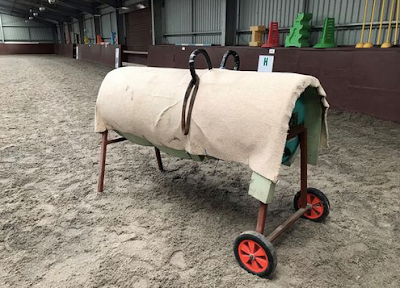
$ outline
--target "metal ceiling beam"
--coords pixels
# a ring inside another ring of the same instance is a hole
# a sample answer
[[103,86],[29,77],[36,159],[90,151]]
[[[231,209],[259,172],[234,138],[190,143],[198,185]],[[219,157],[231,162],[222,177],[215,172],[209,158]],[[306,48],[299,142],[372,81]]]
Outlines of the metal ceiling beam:
[[[20,13],[24,15],[27,15],[27,17],[31,16],[29,12],[29,8],[27,8],[24,6],[18,3],[14,3],[16,4],[14,5],[10,3],[12,5],[3,5],[8,3],[7,2],[0,2],[5,4],[0,4],[0,8],[1,7],[6,10],[10,9],[9,10],[11,11]],[[68,21],[69,19],[65,17],[55,15],[43,12],[41,12],[41,16],[39,17],[46,18],[47,18],[54,21]]]
[[[28,18],[29,14],[20,13],[20,12],[11,11],[7,9],[1,8],[3,6],[0,6],[0,13],[8,15],[26,19]],[[32,21],[38,22],[45,25],[46,26],[54,28],[53,27],[54,20],[43,18],[43,20],[38,18],[34,18],[36,19]]]
[[12,12],[11,10],[5,9],[4,10],[3,6],[0,6],[0,12],[1,14],[5,14],[8,15],[22,18],[26,18],[27,16],[28,15],[24,14],[16,12]]
[[66,0],[58,0],[57,3],[58,4],[62,6],[67,7],[73,8],[82,11],[80,12],[85,12],[93,15],[94,13],[95,15],[95,8],[91,5],[82,5],[82,1]]
[[66,9],[57,9],[53,8],[53,6],[49,4],[39,4],[24,0],[16,0],[15,2],[20,4],[28,6],[32,8],[34,7],[38,8],[42,6],[46,8],[46,11],[44,12],[48,11],[55,14],[60,14],[64,17],[72,17],[79,18],[80,16],[74,8],[74,10]]
[[121,7],[118,4],[120,3],[117,3],[121,1],[113,0],[96,0],[96,1],[101,3],[104,4],[105,4],[114,8]]
[[40,20],[38,21],[42,23],[46,22],[51,23],[55,25],[58,24],[58,21],[56,20],[46,18],[46,17],[39,16],[37,17],[32,21],[36,21]]

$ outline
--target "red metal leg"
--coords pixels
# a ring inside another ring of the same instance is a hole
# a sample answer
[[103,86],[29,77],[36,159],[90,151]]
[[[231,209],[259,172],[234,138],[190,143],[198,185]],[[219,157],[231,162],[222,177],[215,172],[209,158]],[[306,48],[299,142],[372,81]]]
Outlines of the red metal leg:
[[106,157],[106,148],[108,143],[107,142],[108,131],[106,130],[102,135],[101,151],[100,156],[100,169],[98,181],[98,192],[103,192],[104,178],[105,167]]
[[301,169],[301,184],[300,203],[300,208],[306,208],[307,204],[307,130],[305,129],[299,134],[300,140],[301,160],[301,165],[300,163]]
[[[289,131],[288,140],[298,135],[300,139],[301,161],[300,165],[301,171],[301,189],[299,201],[299,209],[286,220],[267,236],[267,239],[271,242],[275,241],[278,237],[292,225],[298,219],[303,216],[305,212],[312,208],[312,204],[307,204],[307,131],[303,126],[292,129],[294,130]],[[261,209],[260,205],[259,216],[259,220],[260,222]],[[257,229],[261,229],[258,223],[257,225]]]
[[162,171],[164,171],[161,157],[160,152],[160,150],[159,149],[155,147],[155,152],[157,160],[159,170]]
[[256,231],[261,234],[264,234],[265,224],[266,219],[267,211],[268,204],[264,204],[263,202],[260,202],[260,204],[258,212],[258,217],[257,222]]

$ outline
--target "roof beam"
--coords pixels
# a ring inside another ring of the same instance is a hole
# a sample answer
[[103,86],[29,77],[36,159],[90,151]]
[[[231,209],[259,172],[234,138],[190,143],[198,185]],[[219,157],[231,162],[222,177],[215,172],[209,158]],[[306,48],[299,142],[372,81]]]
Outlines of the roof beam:
[[33,8],[34,7],[38,8],[43,6],[44,8],[45,6],[46,10],[45,12],[41,12],[39,13],[44,13],[48,11],[55,14],[61,14],[63,18],[64,17],[70,17],[79,18],[80,16],[78,12],[74,9],[75,10],[65,9],[54,9],[52,5],[45,3],[47,4],[41,4],[33,3],[29,1],[23,0],[17,0],[14,2],[24,5],[29,6],[29,8]]
[[87,5],[83,4],[82,6],[82,1],[68,0],[58,0],[57,3],[58,4],[65,7],[70,7],[82,11],[80,12],[85,12],[93,15],[95,14],[95,10],[93,6],[91,5]]
[[104,4],[105,4],[114,8],[120,7],[118,6],[118,2],[120,1],[114,0],[96,0],[96,1],[101,3]]
[[[10,11],[14,11],[29,16],[31,16],[29,12],[29,8],[28,8],[22,4],[16,2],[13,4],[6,2],[1,2],[0,7],[2,7],[7,10],[10,9]],[[52,14],[48,12],[40,12],[40,17],[45,18],[47,18],[54,21],[68,21],[68,18],[61,16]],[[3,5],[6,4],[8,5]]]
[[[0,7],[0,13],[4,14],[21,18],[25,19],[24,20],[28,18],[29,14],[25,14],[18,12],[8,10],[4,10],[6,9]],[[32,21],[38,22],[45,25],[45,26],[52,27],[54,26],[52,25],[54,20],[52,20],[44,18],[36,18]]]
[[3,6],[0,6],[0,12],[1,14],[5,14],[8,15],[22,18],[26,18],[27,16],[27,15],[17,12],[12,12],[11,10],[5,9],[4,10]]

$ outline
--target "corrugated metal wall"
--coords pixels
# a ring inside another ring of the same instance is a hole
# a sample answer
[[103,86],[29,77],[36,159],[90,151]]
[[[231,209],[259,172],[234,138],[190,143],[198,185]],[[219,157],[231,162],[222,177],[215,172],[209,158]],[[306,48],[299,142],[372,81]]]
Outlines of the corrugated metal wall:
[[[263,25],[268,26],[271,21],[279,21],[280,33],[280,43],[284,43],[284,38],[288,33],[298,12],[313,12],[312,25],[311,44],[315,44],[318,40],[324,19],[328,17],[334,17],[336,26],[336,41],[338,45],[354,45],[360,40],[361,26],[363,20],[365,0],[237,0],[238,11],[237,16],[237,45],[247,45],[250,40],[250,26],[257,25]],[[221,44],[221,6],[224,1],[212,0],[165,0],[163,12],[164,42],[169,44],[190,43]],[[371,43],[376,43],[378,31],[382,0],[377,0],[371,38]],[[391,0],[386,0],[384,12],[384,23],[382,31],[381,43],[387,34],[387,27]],[[370,24],[373,1],[368,1],[367,24]],[[369,25],[364,34],[364,42],[367,41]],[[392,27],[391,37],[393,41],[394,33],[394,27]]]
[[49,27],[41,23],[33,21],[25,22],[25,19],[4,14],[0,14],[2,26],[2,33],[0,33],[0,41],[3,42],[2,36],[4,35],[4,42],[32,42],[49,43],[54,42],[54,28]]
[[269,22],[275,21],[279,22],[279,26],[281,27],[280,39],[280,43],[283,43],[284,35],[293,22],[293,20],[299,11],[303,11],[305,0],[272,0],[268,1],[264,0],[238,0],[238,10],[237,33],[237,44],[242,45],[247,45],[250,40],[250,26],[261,25],[269,26]]
[[101,35],[103,39],[103,41],[108,42],[112,41],[111,40],[111,33],[113,32],[117,33],[117,27],[116,12],[114,8],[110,7],[106,7],[103,9],[101,9],[100,23],[100,27]]
[[[336,26],[336,40],[338,45],[354,45],[360,41],[362,23],[363,21],[365,4],[366,0],[356,0],[352,1],[348,0],[332,0],[328,1],[320,0],[308,0],[307,11],[313,13],[312,25],[322,27],[324,18],[329,17],[334,17]],[[371,35],[371,42],[376,44],[378,32],[380,15],[382,6],[382,0],[377,0],[375,10]],[[390,8],[391,0],[386,0],[383,12],[383,18],[384,22],[382,32],[380,43],[386,38],[388,29],[387,29],[390,13]],[[364,42],[367,42],[369,25],[371,22],[371,14],[373,5],[373,1],[371,0],[368,3],[366,23],[366,29],[364,33]],[[313,33],[312,36],[311,42],[314,43],[318,41],[318,33]],[[394,27],[392,26],[390,38],[393,39],[394,35]]]
[[94,17],[90,14],[85,14],[84,17],[84,31],[85,35],[83,36],[87,36],[89,39],[90,43],[95,43],[96,41],[94,23]]
[[[116,12],[114,8],[104,6],[104,8],[100,8],[100,16],[94,16],[90,14],[86,13],[83,14],[83,36],[80,35],[81,33],[78,19],[72,19],[71,27],[72,31],[70,31],[71,43],[75,43],[75,39],[74,34],[78,34],[80,41],[83,41],[84,37],[87,36],[90,43],[96,43],[95,27],[94,18],[99,17],[101,37],[102,36],[104,42],[110,42],[112,32],[117,32],[117,25]],[[61,33],[68,33],[68,24],[65,22],[61,28]],[[62,34],[60,38],[64,39]]]
[[[312,22],[313,30],[310,41],[313,44],[318,41],[325,18],[330,17],[335,18],[336,30],[336,41],[338,45],[354,45],[360,40],[361,28],[364,14],[365,0],[280,0],[238,0],[239,4],[238,31],[238,44],[245,45],[250,41],[249,26],[254,25],[264,25],[268,26],[270,21],[278,21],[280,28],[280,43],[283,43],[284,39],[288,32],[288,28],[290,28],[297,13],[305,11],[313,14]],[[379,19],[382,6],[382,0],[376,0],[375,14],[371,36],[371,42],[376,43],[379,25]],[[387,34],[387,25],[389,18],[390,5],[391,0],[386,0],[383,18],[385,20],[382,31],[381,42]],[[373,1],[368,1],[367,16],[367,24],[370,23]],[[367,41],[368,31],[366,30],[363,43]],[[394,30],[392,27],[391,40],[394,36]]]
[[222,1],[218,0],[166,0],[163,11],[163,25],[164,29],[163,34],[163,42],[167,44],[198,43],[207,44],[221,44],[221,9]]
[[62,31],[63,35],[61,35],[61,37],[63,40],[62,42],[64,43],[66,41],[68,33],[68,25],[65,23],[64,23]]
[[72,29],[71,38],[71,42],[75,44],[78,44],[78,38],[74,35],[79,35],[79,41],[81,41],[81,35],[79,25],[79,20],[77,19],[73,19],[72,26],[71,24]]

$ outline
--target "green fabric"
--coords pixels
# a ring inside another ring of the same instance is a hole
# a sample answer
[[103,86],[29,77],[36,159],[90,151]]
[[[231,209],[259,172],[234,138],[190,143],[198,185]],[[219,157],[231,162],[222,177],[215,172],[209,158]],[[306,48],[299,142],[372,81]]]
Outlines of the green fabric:
[[145,139],[134,135],[129,133],[123,133],[119,131],[116,130],[114,131],[123,137],[124,137],[131,142],[139,145],[146,146],[154,146],[150,142]]
[[182,158],[183,159],[191,159],[197,161],[202,161],[204,158],[204,156],[194,155],[190,154],[183,150],[178,150],[172,149],[168,147],[162,146],[156,146],[151,143],[145,139],[129,133],[125,133],[118,131],[115,132],[117,133],[131,142],[139,145],[146,146],[153,146],[157,148],[161,151],[165,153],[174,157]]
[[[298,150],[299,142],[299,137],[297,136],[293,138],[286,141],[285,147],[285,151],[287,150],[291,152],[287,155],[284,152],[282,159],[282,164],[289,166],[293,163],[294,160],[296,155],[296,151]],[[299,125],[304,124],[306,112],[305,107],[305,93],[303,93],[297,100],[295,104],[295,108],[294,108],[292,113],[292,117],[296,116],[296,124],[294,125]]]
[[253,172],[251,178],[249,189],[249,194],[258,200],[264,203],[264,204],[268,204],[273,202],[274,195],[275,193],[275,183],[269,180],[255,172]]
[[308,87],[305,91],[305,107],[306,109],[305,126],[307,129],[307,145],[308,163],[313,165],[317,165],[318,151],[320,144],[321,128],[322,130],[323,112],[320,96],[319,96],[316,88]]
[[190,154],[185,151],[181,150],[177,150],[173,149],[163,146],[156,146],[159,150],[169,155],[180,158],[185,159],[191,159],[196,161],[200,161],[204,160],[205,157],[201,155],[196,155]]

